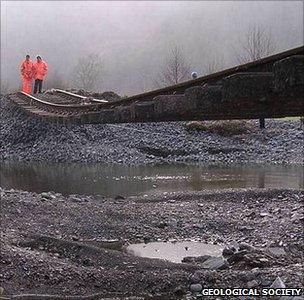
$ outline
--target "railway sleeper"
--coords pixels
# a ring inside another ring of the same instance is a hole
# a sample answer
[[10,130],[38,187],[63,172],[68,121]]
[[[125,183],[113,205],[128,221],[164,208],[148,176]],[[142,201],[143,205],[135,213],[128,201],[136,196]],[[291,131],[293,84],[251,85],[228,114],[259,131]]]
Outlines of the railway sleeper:
[[197,86],[189,88],[185,91],[185,97],[187,98],[187,102],[191,103],[192,106],[197,109],[200,110],[207,108],[218,107],[222,101],[222,88],[220,85],[208,86],[210,85],[206,86]]
[[196,110],[196,102],[192,100],[189,101],[185,95],[183,94],[179,94],[175,95],[163,95],[153,98],[154,104],[155,115],[158,116],[174,115],[178,115],[191,112],[195,112]]
[[147,120],[152,120],[156,117],[157,117],[155,113],[155,102],[153,101],[148,101],[146,102],[139,102],[132,105],[132,108],[134,119],[138,121],[143,121],[149,119]]
[[283,92],[291,87],[304,86],[304,55],[296,55],[278,61],[274,63],[273,67],[274,75],[274,88],[276,92]]
[[260,100],[258,99],[267,98],[273,91],[273,80],[274,76],[273,73],[259,72],[254,73],[240,73],[234,74],[223,79],[222,96],[223,102],[233,102],[238,101],[243,98],[250,99],[255,102]]

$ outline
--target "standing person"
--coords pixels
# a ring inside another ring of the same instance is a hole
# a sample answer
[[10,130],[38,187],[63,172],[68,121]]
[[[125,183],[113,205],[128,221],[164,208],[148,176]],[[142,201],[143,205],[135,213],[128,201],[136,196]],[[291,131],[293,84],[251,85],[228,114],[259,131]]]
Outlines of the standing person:
[[34,68],[33,66],[34,72],[35,83],[34,86],[34,94],[38,93],[37,92],[37,90],[40,94],[42,90],[42,83],[44,79],[47,74],[48,66],[47,68],[47,63],[43,61],[40,55],[37,56],[37,60],[34,64]]
[[20,69],[22,80],[22,91],[25,93],[30,94],[32,91],[32,83],[34,74],[33,73],[33,63],[30,59],[30,55],[26,55],[26,56],[25,60],[21,63]]

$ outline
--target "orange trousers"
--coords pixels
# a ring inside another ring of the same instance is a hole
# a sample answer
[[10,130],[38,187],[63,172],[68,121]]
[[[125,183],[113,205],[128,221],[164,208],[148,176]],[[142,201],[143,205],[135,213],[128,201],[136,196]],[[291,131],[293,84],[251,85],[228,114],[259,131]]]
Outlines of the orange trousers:
[[22,91],[28,94],[31,94],[32,90],[32,79],[24,78],[23,76],[22,81]]

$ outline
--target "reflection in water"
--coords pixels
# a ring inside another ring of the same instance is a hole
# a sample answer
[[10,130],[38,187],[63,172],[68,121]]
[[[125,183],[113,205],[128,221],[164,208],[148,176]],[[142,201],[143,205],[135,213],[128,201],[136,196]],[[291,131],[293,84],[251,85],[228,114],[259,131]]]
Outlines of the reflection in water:
[[289,188],[303,189],[303,168],[299,166],[259,166],[255,165],[227,166],[176,165],[142,166],[129,166],[113,164],[51,164],[1,163],[1,187],[20,189],[37,192],[48,191],[60,192],[65,195],[70,194],[77,194],[113,196],[118,195],[128,196],[132,195],[184,191],[196,191],[210,189],[233,188],[260,187]]
[[208,244],[200,242],[195,242],[156,242],[146,243],[132,244],[127,247],[127,252],[136,256],[163,259],[178,263],[178,262],[182,262],[183,257],[195,257],[207,255],[215,257],[221,257],[223,248],[226,246],[222,245],[218,245]]

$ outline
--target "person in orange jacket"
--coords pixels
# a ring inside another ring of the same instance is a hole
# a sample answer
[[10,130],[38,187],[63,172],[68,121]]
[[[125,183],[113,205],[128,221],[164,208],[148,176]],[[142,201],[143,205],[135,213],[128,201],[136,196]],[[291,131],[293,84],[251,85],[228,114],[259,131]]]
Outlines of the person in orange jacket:
[[37,61],[35,62],[33,67],[34,73],[35,84],[34,85],[34,94],[42,92],[42,83],[44,79],[47,74],[48,68],[47,63],[43,61],[40,55],[37,56]]
[[26,56],[25,60],[21,63],[20,69],[22,80],[22,91],[28,94],[30,94],[32,91],[32,83],[34,75],[33,72],[33,63],[30,59],[30,55],[26,55]]

